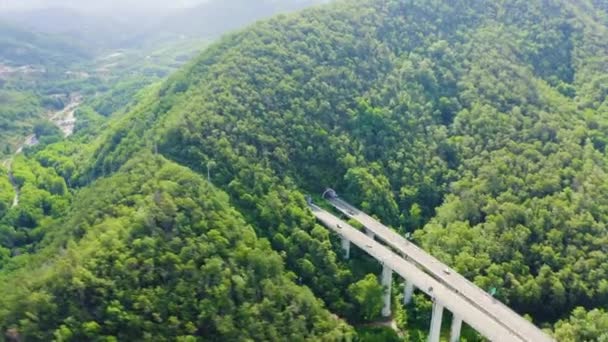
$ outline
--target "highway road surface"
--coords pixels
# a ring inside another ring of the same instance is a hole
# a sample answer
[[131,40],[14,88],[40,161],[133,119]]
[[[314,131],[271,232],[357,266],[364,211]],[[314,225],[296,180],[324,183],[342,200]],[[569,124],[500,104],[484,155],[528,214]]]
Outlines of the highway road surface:
[[327,199],[334,207],[347,216],[359,222],[375,235],[379,239],[400,253],[437,279],[451,287],[464,297],[513,331],[525,341],[536,342],[554,341],[551,337],[505,305],[491,296],[461,275],[393,230],[383,225],[378,221],[339,198]]

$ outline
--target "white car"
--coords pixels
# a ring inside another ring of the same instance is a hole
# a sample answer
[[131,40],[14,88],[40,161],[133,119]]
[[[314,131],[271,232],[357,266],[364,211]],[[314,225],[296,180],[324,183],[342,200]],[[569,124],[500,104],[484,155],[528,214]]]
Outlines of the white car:
[[451,270],[449,268],[445,268],[443,271],[446,275],[450,275],[451,274]]

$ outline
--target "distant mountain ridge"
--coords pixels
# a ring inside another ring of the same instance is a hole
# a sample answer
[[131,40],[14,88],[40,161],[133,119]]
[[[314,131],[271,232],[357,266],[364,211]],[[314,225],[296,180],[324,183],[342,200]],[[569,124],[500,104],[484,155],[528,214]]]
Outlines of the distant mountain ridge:
[[61,37],[72,42],[72,44],[83,46],[92,52],[119,47],[121,43],[129,38],[143,26],[144,20],[128,20],[117,17],[101,16],[81,12],[66,8],[47,8],[26,11],[0,12],[0,19],[16,27],[37,33]]
[[152,44],[184,36],[191,38],[199,38],[210,39],[232,30],[243,27],[256,21],[280,13],[291,12],[330,0],[212,0],[190,8],[179,10],[171,10],[166,13],[149,13],[144,10],[140,12],[119,12],[96,15],[67,8],[49,8],[20,11],[0,12],[0,19],[22,29],[42,34],[61,36],[65,39],[71,40],[73,44],[83,46],[94,52],[110,48],[126,48]]
[[18,66],[26,65],[30,64],[52,66],[66,65],[80,61],[91,55],[85,49],[63,38],[48,34],[29,31],[16,27],[12,24],[0,21],[0,62]]
[[193,8],[186,9],[167,17],[159,26],[163,28],[178,34],[207,36],[212,37],[237,28],[245,26],[258,20],[275,14],[295,11],[301,9],[324,2],[319,0],[263,0],[259,1],[237,0],[213,0],[199,5]]

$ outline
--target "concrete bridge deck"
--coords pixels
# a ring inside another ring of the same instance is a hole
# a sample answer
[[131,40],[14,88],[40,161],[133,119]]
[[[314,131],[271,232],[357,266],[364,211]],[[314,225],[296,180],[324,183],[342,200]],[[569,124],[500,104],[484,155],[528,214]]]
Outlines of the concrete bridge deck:
[[396,232],[365,213],[339,198],[327,199],[334,207],[347,216],[359,222],[379,239],[399,252],[405,257],[411,260],[428,273],[458,291],[460,295],[470,300],[488,314],[501,322],[526,341],[535,342],[548,342],[554,340],[534,325],[461,275]]
[[[435,300],[431,330],[432,336],[435,323],[436,335],[441,322],[441,314],[443,307],[448,308],[458,320],[464,321],[484,336],[493,341],[553,341],[549,336],[506,307],[499,310],[487,310],[486,306],[505,306],[452,270],[446,273],[447,267],[396,233],[355,208],[340,200],[332,199],[331,203],[350,217],[359,218],[366,227],[391,247],[398,251],[402,256],[394,252],[389,248],[344,222],[332,214],[311,203],[310,206],[313,213],[319,221],[345,239],[359,247],[384,265],[383,280],[389,271],[394,271],[409,282]],[[461,278],[465,280],[468,284],[465,289],[467,295],[460,292]],[[529,324],[537,331],[532,331],[528,326],[520,331],[520,319],[525,321],[524,326]],[[460,327],[458,322],[452,326],[452,333],[459,332]],[[397,239],[391,240],[392,233],[398,236],[401,240]],[[470,286],[475,287],[475,295],[471,294]],[[439,315],[439,323],[434,322]],[[453,341],[457,340],[457,336],[450,339]],[[431,264],[427,267],[422,266],[427,263]],[[457,280],[452,284],[452,277]],[[420,252],[427,256],[419,256]],[[516,314],[519,318],[511,317]]]

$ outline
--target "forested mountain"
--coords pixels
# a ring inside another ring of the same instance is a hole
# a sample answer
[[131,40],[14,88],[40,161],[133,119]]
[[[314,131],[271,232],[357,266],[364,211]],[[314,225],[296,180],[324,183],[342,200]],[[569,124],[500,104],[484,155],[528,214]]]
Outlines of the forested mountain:
[[[339,244],[307,211],[303,194],[317,193],[328,186],[401,232],[413,232],[415,241],[486,290],[496,289],[496,296],[553,333],[561,341],[605,340],[608,317],[608,191],[606,187],[608,128],[608,28],[602,1],[378,0],[347,0],[258,23],[243,31],[226,36],[160,86],[150,88],[126,114],[116,118],[95,138],[62,142],[17,158],[14,168],[24,201],[11,209],[10,196],[0,196],[0,292],[12,295],[0,297],[0,327],[9,339],[27,336],[28,340],[139,339],[306,340],[341,340],[357,334],[346,323],[356,325],[376,318],[378,283],[372,275],[380,266],[357,253],[351,261],[339,257]],[[407,309],[394,300],[396,321],[406,340],[425,340],[429,303],[420,297]]]
[[[100,181],[77,195],[62,224],[54,227],[51,234],[65,238],[80,236],[77,246],[73,242],[51,246],[65,251],[52,270],[20,270],[10,275],[11,281],[17,281],[22,285],[4,293],[2,304],[18,299],[18,307],[0,305],[0,315],[5,319],[20,318],[19,328],[13,332],[26,340],[85,340],[114,337],[120,340],[160,339],[171,336],[189,341],[188,335],[202,335],[211,340],[277,340],[287,335],[299,339],[334,339],[348,335],[348,328],[328,314],[310,291],[294,284],[291,276],[285,272],[281,258],[265,241],[257,239],[253,230],[229,204],[227,196],[214,189],[191,171],[150,155],[134,160],[124,167],[122,172]],[[37,255],[28,261],[33,263],[44,255]]]

